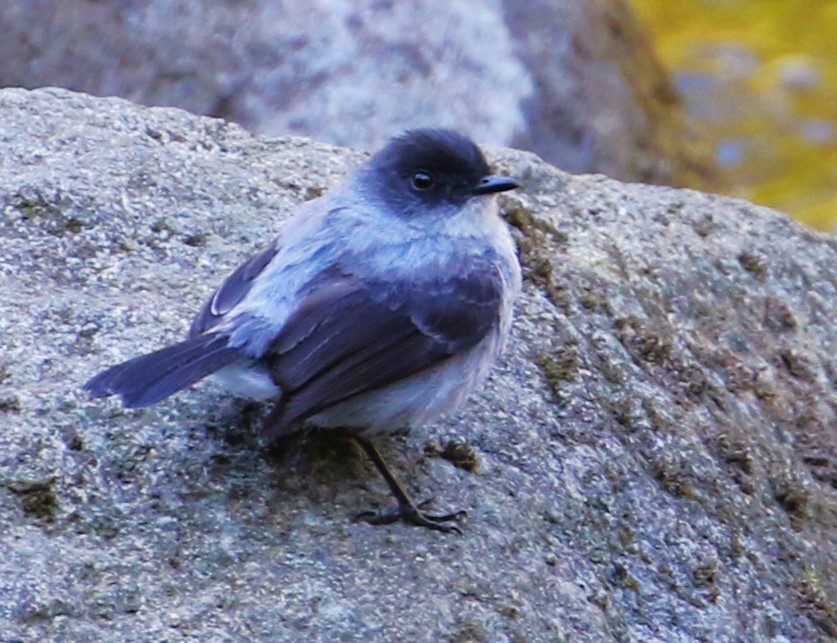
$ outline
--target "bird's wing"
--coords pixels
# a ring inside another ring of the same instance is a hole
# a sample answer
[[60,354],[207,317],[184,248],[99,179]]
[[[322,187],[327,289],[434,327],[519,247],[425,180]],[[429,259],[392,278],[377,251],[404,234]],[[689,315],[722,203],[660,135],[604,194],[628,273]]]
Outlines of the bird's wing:
[[383,387],[415,374],[476,345],[499,322],[503,284],[501,274],[494,264],[457,272],[455,277],[443,280],[423,279],[414,283],[371,283],[344,276],[334,276],[311,287],[309,293],[275,339],[263,359],[275,381],[284,392],[266,437],[275,437],[288,426],[356,395]]
[[243,300],[249,291],[254,280],[272,260],[279,251],[278,241],[274,241],[269,247],[249,259],[238,267],[221,285],[206,302],[194,320],[189,331],[189,337],[193,338],[213,328],[219,324],[230,310]]

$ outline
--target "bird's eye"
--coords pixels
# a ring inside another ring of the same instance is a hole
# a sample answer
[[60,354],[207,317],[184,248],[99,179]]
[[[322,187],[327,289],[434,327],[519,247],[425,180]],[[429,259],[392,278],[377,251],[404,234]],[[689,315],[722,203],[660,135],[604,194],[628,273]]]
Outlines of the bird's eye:
[[412,186],[415,190],[424,191],[432,188],[435,182],[432,176],[427,172],[422,170],[415,173],[412,178]]

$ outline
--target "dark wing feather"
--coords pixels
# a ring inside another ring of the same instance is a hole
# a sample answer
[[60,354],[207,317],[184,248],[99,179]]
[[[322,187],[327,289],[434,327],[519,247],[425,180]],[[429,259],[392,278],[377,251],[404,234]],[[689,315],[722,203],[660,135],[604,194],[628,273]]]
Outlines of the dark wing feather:
[[270,247],[251,258],[236,269],[206,303],[192,324],[187,340],[146,355],[140,356],[110,368],[88,381],[84,387],[94,398],[118,394],[126,407],[147,407],[215,372],[246,357],[240,349],[228,346],[228,337],[210,332],[225,315],[247,295],[254,280],[277,254],[278,248],[275,242]]
[[126,407],[136,408],[149,406],[190,385],[220,369],[242,359],[241,350],[227,346],[227,337],[209,334],[196,337],[145,355],[137,357],[112,367],[97,375],[85,384],[83,388],[96,398],[116,394],[120,395]]
[[502,282],[498,271],[493,268],[466,273],[444,282],[428,280],[412,285],[368,284],[341,277],[317,286],[309,296],[317,305],[303,304],[278,335],[264,359],[275,380],[284,391],[280,406],[274,413],[268,438],[273,437],[290,425],[356,395],[380,388],[415,374],[475,345],[486,336],[499,319]]
[[240,265],[222,284],[205,304],[193,322],[188,337],[194,337],[215,327],[225,315],[247,295],[254,280],[278,253],[278,246],[275,241],[269,247]]

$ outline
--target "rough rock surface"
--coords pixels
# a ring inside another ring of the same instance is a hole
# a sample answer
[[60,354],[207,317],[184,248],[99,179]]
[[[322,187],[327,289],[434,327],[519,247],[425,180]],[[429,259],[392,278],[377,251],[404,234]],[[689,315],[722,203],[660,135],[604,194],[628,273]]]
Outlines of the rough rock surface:
[[265,451],[254,440],[262,410],[244,407],[205,383],[144,411],[125,411],[113,400],[87,401],[79,385],[106,365],[179,338],[210,289],[247,254],[265,245],[297,203],[322,192],[362,157],[357,153],[299,139],[256,139],[237,126],[168,108],[149,108],[57,90],[5,90],[0,93],[0,625],[4,640],[141,641],[219,640],[650,641],[814,641],[836,636],[835,421],[837,243],[801,227],[780,213],[712,195],[566,175],[524,152],[494,150],[496,167],[521,178],[525,188],[503,200],[508,220],[516,227],[527,278],[510,350],[487,384],[454,417],[379,443],[397,472],[416,494],[435,495],[437,507],[468,509],[462,537],[401,526],[377,527],[349,522],[354,511],[391,502],[382,482],[359,452],[333,434],[314,435]]
[[192,112],[224,117],[260,133],[301,135],[369,150],[404,128],[432,123],[464,130],[482,142],[530,149],[567,171],[599,171],[618,178],[698,187],[714,180],[711,162],[687,131],[674,89],[624,0],[494,0],[483,2],[356,0],[196,0],[186,3],[175,0],[104,3],[98,0],[25,0],[0,3],[0,86],[60,86],[97,95],[116,95],[147,104],[179,106]]

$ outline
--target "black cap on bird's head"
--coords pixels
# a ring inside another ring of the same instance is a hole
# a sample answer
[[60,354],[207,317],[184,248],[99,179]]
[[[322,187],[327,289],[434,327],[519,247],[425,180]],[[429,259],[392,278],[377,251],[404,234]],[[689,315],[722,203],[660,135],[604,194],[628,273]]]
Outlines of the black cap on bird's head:
[[412,129],[393,139],[367,162],[369,180],[394,210],[406,215],[413,215],[423,206],[463,205],[470,198],[497,193],[519,187],[517,181],[508,177],[491,175],[488,164],[480,148],[469,138],[451,129]]

